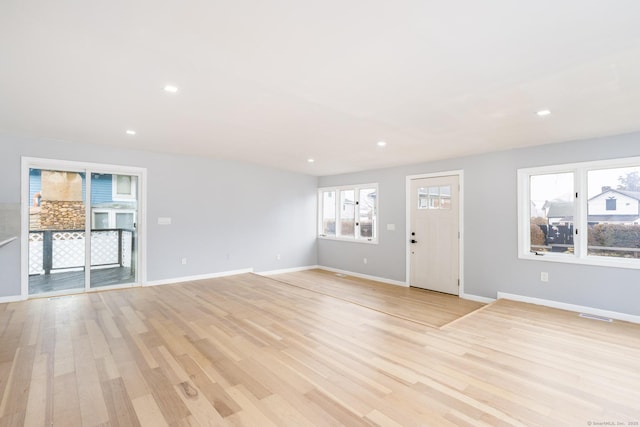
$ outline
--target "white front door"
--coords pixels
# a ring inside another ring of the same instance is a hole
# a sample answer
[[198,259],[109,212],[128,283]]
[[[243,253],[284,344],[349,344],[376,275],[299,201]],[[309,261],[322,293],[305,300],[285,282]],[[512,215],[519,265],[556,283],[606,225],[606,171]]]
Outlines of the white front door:
[[412,179],[410,185],[410,234],[410,285],[416,287],[457,295],[459,294],[459,179],[458,175]]

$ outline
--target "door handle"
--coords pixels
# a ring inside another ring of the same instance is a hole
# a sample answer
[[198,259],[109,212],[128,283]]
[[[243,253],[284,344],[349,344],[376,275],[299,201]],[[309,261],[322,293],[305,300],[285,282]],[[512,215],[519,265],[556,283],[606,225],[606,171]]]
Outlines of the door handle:
[[411,243],[413,244],[417,243],[417,240],[413,239],[411,239]]

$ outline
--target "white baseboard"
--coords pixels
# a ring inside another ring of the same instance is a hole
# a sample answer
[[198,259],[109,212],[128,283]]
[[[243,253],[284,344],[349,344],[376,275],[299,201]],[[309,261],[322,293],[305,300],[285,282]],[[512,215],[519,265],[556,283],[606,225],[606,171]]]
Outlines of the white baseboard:
[[236,275],[249,273],[253,273],[253,268],[242,269],[229,271],[219,272],[199,275],[180,277],[175,278],[153,281],[148,281],[143,284],[143,286],[154,286],[170,284],[201,280]]
[[459,296],[460,298],[470,300],[487,304],[491,303],[495,301],[495,299],[491,298],[474,295],[473,294],[461,293]]
[[343,274],[350,276],[371,280],[398,286],[408,287],[409,286],[406,282],[393,280],[385,278],[374,276],[343,270],[322,266],[317,266],[318,269],[320,269],[332,272]]
[[574,312],[594,315],[614,319],[635,323],[640,323],[640,316],[617,312],[589,307],[565,303],[549,300],[501,292],[497,292],[498,299],[506,299],[550,307]]
[[25,298],[20,295],[16,295],[14,296],[10,296],[0,297],[0,303],[8,303],[22,301],[26,300],[26,298]]
[[317,265],[313,265],[311,266],[307,266],[291,268],[275,270],[259,272],[254,273],[260,275],[264,276],[268,276],[278,274],[283,274],[301,271],[303,271],[321,268]]

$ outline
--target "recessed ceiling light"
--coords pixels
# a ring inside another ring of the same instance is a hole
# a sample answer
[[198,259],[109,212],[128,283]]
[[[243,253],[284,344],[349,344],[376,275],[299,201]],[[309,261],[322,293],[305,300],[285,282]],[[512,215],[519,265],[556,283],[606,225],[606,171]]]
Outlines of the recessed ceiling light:
[[377,146],[382,147],[384,147],[388,144],[384,141],[379,141],[378,143],[377,141]]
[[172,93],[176,93],[178,90],[177,86],[167,85],[164,87],[164,91]]
[[308,158],[307,161],[309,163],[314,163],[315,161],[316,160],[312,158]]
[[546,116],[551,114],[551,111],[546,109],[545,110],[541,110],[536,113],[539,116]]
[[126,134],[131,135],[136,135],[136,131],[132,130],[126,130]]

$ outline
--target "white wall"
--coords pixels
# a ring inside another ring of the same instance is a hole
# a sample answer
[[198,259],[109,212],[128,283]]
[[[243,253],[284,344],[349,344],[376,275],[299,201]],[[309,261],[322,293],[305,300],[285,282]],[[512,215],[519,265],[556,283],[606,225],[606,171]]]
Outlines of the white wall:
[[[321,177],[318,182],[321,187],[375,182],[379,183],[379,244],[375,245],[326,240],[318,240],[318,261],[320,265],[398,281],[405,281],[406,243],[405,233],[406,227],[405,176],[462,169],[464,173],[464,243],[464,287],[465,293],[496,299],[497,291],[636,315],[640,314],[640,270],[575,265],[517,259],[517,169],[538,166],[635,156],[640,156],[640,133],[625,135],[533,147],[421,164],[344,175]],[[547,284],[540,281],[540,271],[548,271],[550,280]],[[385,226],[390,223],[395,224],[395,231],[388,231]],[[362,263],[365,256],[369,263]]]
[[[0,218],[15,218],[20,206],[20,169],[22,156],[144,167],[148,170],[147,280],[156,281],[249,268],[262,271],[297,267],[318,264],[315,231],[317,178],[244,163],[111,148],[24,137],[0,133],[0,206],[3,213]],[[0,249],[0,298],[20,295],[20,246],[17,241]],[[172,217],[172,226],[162,226],[157,224],[157,217]],[[19,226],[3,221],[8,233],[19,233]],[[181,258],[187,258],[187,265],[181,265]]]

